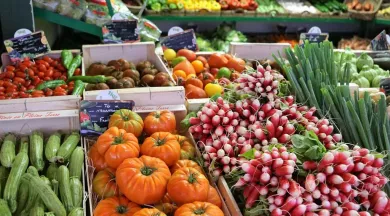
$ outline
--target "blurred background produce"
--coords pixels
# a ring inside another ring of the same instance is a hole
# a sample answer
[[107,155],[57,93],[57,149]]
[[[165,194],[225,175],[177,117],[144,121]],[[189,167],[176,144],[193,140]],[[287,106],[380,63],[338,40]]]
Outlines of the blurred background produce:
[[339,41],[338,46],[339,49],[344,49],[349,48],[353,50],[370,50],[370,39],[361,38],[357,36],[352,37],[354,38],[348,39],[344,39],[344,38]]

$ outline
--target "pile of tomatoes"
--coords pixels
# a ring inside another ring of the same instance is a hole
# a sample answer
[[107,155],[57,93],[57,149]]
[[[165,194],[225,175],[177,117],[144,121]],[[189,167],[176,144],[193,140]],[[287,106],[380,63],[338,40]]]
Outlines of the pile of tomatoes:
[[[60,58],[56,59],[45,56],[42,58],[34,61],[27,58],[15,65],[6,66],[4,72],[0,73],[0,100],[8,99],[36,97],[55,96],[61,96],[71,94],[73,89],[74,83],[70,82],[66,85],[59,86],[54,89],[34,90],[38,85],[46,81],[53,80],[67,80],[67,70],[63,65]],[[74,75],[81,75],[81,71],[79,67],[75,71]]]

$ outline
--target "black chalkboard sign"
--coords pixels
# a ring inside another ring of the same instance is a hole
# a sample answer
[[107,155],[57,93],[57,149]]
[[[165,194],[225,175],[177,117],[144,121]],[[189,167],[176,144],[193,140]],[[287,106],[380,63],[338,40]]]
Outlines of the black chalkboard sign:
[[80,134],[87,136],[97,136],[103,133],[108,128],[108,124],[110,116],[116,111],[120,109],[127,109],[131,110],[134,106],[134,101],[86,101],[82,100],[80,108],[80,119],[81,129]]
[[103,32],[103,42],[106,43],[125,43],[137,41],[139,40],[139,35],[137,29],[137,21],[135,20],[115,20],[110,23],[104,26],[102,30]]
[[188,49],[194,51],[198,51],[198,47],[196,41],[196,37],[194,32],[193,29],[190,29],[177,34],[172,35],[165,37],[161,39],[161,44],[163,48],[164,49],[169,48],[174,50],[177,51],[181,49]]
[[371,43],[372,50],[376,51],[380,51],[389,50],[387,39],[386,31],[384,30],[372,40]]
[[26,57],[32,59],[47,53],[50,52],[50,46],[47,41],[46,37],[43,31],[35,32],[34,33],[15,38],[9,39],[4,41],[5,46],[8,53],[12,62],[16,62]]
[[320,43],[324,41],[328,40],[329,34],[325,33],[317,34],[319,33],[301,33],[300,38],[300,44],[304,44],[304,41],[307,40],[311,43]]

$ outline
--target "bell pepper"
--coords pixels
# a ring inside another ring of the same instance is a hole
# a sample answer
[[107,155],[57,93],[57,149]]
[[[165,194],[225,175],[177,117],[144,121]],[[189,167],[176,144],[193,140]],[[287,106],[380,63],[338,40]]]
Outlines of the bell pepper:
[[53,89],[59,86],[64,85],[66,84],[64,80],[50,80],[52,81],[47,81],[40,84],[34,89],[37,90],[42,90],[48,88]]
[[80,80],[76,80],[74,86],[72,93],[72,95],[78,95],[78,96],[82,95],[83,92],[85,88],[85,86],[84,82]]
[[68,76],[68,78],[72,77],[76,69],[81,65],[82,59],[81,55],[79,53],[77,56],[72,59],[71,63],[67,72]]

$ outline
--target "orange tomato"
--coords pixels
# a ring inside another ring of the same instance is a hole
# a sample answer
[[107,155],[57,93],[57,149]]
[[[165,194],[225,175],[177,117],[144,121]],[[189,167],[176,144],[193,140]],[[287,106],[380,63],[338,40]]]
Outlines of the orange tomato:
[[191,63],[197,74],[202,72],[204,69],[204,65],[200,60],[196,60]]
[[185,85],[186,85],[190,84],[202,89],[203,89],[203,84],[201,80],[197,78],[189,78],[188,80],[187,78]]
[[208,64],[207,63],[207,59],[203,56],[199,56],[195,59],[201,61],[203,64],[204,65]]
[[194,52],[191,50],[186,49],[182,49],[177,52],[177,56],[182,56],[186,58],[187,60],[191,62],[195,60],[196,59],[196,55],[195,52]]
[[176,80],[178,80],[179,76],[180,77],[184,79],[186,79],[186,75],[187,76],[185,72],[182,70],[175,70],[173,73],[173,78]]
[[173,69],[173,71],[179,70],[183,70],[187,75],[192,74],[196,74],[195,70],[191,63],[189,61],[185,60],[176,65]]
[[196,78],[196,75],[194,74],[189,74],[185,79],[187,80],[191,78]]

